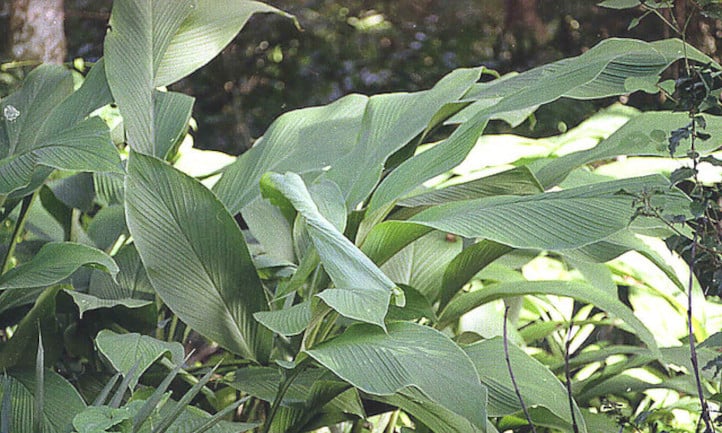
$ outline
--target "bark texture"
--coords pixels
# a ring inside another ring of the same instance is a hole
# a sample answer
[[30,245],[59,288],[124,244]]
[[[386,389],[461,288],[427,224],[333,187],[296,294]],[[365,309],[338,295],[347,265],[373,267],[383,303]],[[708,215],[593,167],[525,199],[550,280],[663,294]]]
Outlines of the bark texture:
[[62,63],[66,55],[66,40],[64,30],[64,19],[63,0],[12,0],[10,21],[11,29],[11,52],[13,57],[18,60],[36,60],[49,63]]

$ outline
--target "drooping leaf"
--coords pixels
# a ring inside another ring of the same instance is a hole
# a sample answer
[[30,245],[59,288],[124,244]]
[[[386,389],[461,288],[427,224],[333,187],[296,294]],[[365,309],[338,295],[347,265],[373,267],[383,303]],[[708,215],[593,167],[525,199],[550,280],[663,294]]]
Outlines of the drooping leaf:
[[129,385],[133,389],[142,373],[158,359],[168,353],[175,364],[182,364],[184,359],[184,350],[182,344],[175,342],[166,342],[147,336],[135,333],[119,334],[109,330],[101,330],[95,339],[98,349],[117,371],[127,376],[132,368],[136,368],[134,376]]
[[[565,423],[567,428],[571,428],[572,420],[566,388],[548,368],[530,356],[513,344],[508,344],[509,359],[521,394],[527,407],[544,407]],[[488,412],[490,416],[501,416],[508,415],[521,411],[521,407],[515,395],[515,391],[511,381],[506,363],[498,361],[506,358],[502,339],[497,337],[492,339],[482,341],[463,348],[475,364],[482,383],[487,387],[489,394],[489,401]],[[581,432],[587,431],[581,413],[575,403],[575,416]]]
[[566,281],[525,281],[519,282],[493,284],[478,290],[462,294],[454,298],[443,311],[439,320],[439,328],[442,329],[459,319],[462,315],[483,304],[499,299],[525,295],[552,295],[568,297],[591,304],[607,312],[624,321],[626,325],[630,327],[652,352],[661,357],[655,338],[649,329],[634,314],[631,310],[612,294],[585,283]]
[[[456,344],[436,330],[409,322],[393,322],[388,325],[387,332],[367,324],[359,324],[349,327],[342,335],[306,351],[310,356],[340,377],[366,393],[385,396],[404,391],[420,393],[432,401],[465,418],[478,427],[484,429],[486,421],[486,390],[480,383],[475,368],[465,353]],[[465,393],[459,393],[458,389],[464,389]]]
[[292,203],[298,212],[304,217],[307,229],[323,265],[336,287],[322,292],[318,296],[343,316],[384,327],[383,320],[386,314],[392,293],[395,289],[394,283],[387,277],[360,251],[322,215],[300,176],[294,173],[288,173],[284,175],[270,173],[262,179],[262,188],[275,190]]
[[[42,418],[40,422],[44,432],[53,433],[65,433],[72,429],[71,423],[74,416],[84,410],[86,406],[82,398],[77,391],[67,380],[51,369],[45,369],[44,374],[44,385],[43,389],[44,399]],[[36,394],[36,386],[35,373],[33,369],[19,371],[15,370],[5,375],[6,379],[0,382],[0,392],[3,398],[9,396],[11,410],[9,422],[11,432],[29,432],[34,431],[32,409]]]
[[152,304],[152,301],[147,301],[129,298],[125,299],[103,299],[84,293],[71,290],[64,290],[73,300],[79,311],[79,316],[81,320],[86,312],[101,309],[107,309],[121,306],[130,309],[135,309],[145,307]]
[[258,277],[240,229],[216,197],[199,182],[153,157],[132,153],[128,166],[129,174],[126,180],[126,218],[137,249],[152,284],[163,301],[186,323],[200,333],[234,353],[263,362],[268,358],[273,335],[253,319],[253,313],[268,310],[263,287]]
[[0,289],[10,289],[43,287],[58,283],[68,277],[79,268],[87,265],[96,266],[108,272],[113,278],[117,275],[119,268],[113,259],[102,251],[85,245],[65,242],[67,243],[46,243],[34,258],[29,262],[12,269],[0,277]]

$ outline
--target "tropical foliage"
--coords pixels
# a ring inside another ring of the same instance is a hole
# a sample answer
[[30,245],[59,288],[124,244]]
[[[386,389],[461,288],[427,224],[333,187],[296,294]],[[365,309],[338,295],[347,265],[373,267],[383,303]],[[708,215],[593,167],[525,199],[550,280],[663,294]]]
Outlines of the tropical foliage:
[[[60,66],[40,66],[28,75],[22,88],[0,102],[0,188],[4,261],[0,278],[0,317],[2,321],[0,431],[93,432],[302,432],[328,428],[336,432],[495,432],[525,426],[576,432],[676,429],[693,432],[701,418],[709,429],[719,400],[720,311],[716,204],[720,161],[714,156],[722,130],[718,107],[720,65],[679,38],[651,42],[610,38],[577,57],[501,77],[483,67],[453,70],[430,89],[419,92],[345,96],[328,105],[297,110],[279,117],[252,149],[237,158],[193,148],[189,127],[194,99],[165,88],[211,61],[255,13],[285,13],[257,1],[115,0],[102,58],[84,76]],[[543,139],[483,134],[491,122],[521,123],[540,106],[565,98],[591,101],[635,92],[661,93],[678,103],[665,111],[643,112],[615,103],[565,134]],[[689,65],[677,83],[661,77],[677,61]],[[607,2],[612,7],[639,6],[638,1]]]

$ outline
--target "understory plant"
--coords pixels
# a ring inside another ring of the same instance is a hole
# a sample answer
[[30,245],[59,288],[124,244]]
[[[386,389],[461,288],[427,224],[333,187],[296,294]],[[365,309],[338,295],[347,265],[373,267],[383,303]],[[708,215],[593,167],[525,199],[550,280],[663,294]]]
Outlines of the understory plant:
[[[720,64],[678,38],[650,42],[609,38],[581,55],[503,77],[483,67],[455,69],[426,91],[365,96],[352,93],[324,106],[300,109],[280,116],[250,150],[237,158],[193,148],[189,128],[194,98],[167,89],[215,57],[254,13],[284,13],[260,2],[237,0],[115,0],[104,44],[105,56],[86,71],[44,64],[29,73],[21,88],[0,101],[0,193],[2,226],[0,432],[9,432],[359,432],[494,432],[524,427],[573,432],[645,431],[713,429],[719,404],[720,334],[718,247],[714,240],[719,178],[715,169],[722,127],[717,105]],[[603,100],[637,92],[668,95],[668,109],[644,112],[616,103],[562,135],[541,139],[483,134],[490,123],[522,124],[542,105],[568,100]],[[679,62],[689,65],[677,82],[662,77]],[[647,1],[641,6],[657,12],[670,4]],[[606,6],[640,6],[640,2],[608,1]],[[699,273],[700,259],[711,273]]]

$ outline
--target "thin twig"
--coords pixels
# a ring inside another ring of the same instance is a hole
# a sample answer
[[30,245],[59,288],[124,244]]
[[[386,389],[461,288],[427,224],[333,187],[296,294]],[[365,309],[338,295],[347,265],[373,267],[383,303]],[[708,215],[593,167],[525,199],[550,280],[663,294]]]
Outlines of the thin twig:
[[537,433],[535,427],[522,396],[514,375],[509,355],[508,344],[507,326],[509,309],[508,305],[505,309],[503,328],[503,344],[505,359],[512,384],[524,414],[530,426],[533,433]]
[[693,290],[696,253],[696,247],[698,239],[698,232],[695,230],[692,243],[689,269],[688,296],[687,316],[689,337],[690,357],[698,395],[701,406],[701,417],[705,425],[705,433],[712,433],[715,431],[713,427],[709,412],[709,408],[705,398],[700,374],[695,339],[692,322],[693,314]]
[[574,433],[579,433],[579,430],[576,418],[574,401],[572,391],[570,367],[570,353],[571,339],[573,324],[573,320],[570,320],[569,326],[566,337],[565,343],[564,364],[567,394],[571,416],[572,426]]

